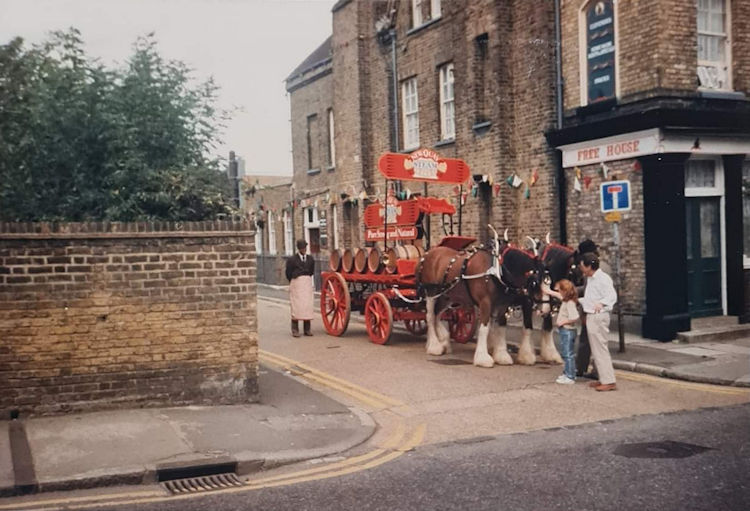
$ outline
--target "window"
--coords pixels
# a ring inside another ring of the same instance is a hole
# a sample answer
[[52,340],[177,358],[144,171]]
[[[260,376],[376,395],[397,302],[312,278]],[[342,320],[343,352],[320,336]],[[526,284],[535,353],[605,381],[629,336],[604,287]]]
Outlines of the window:
[[475,38],[475,52],[473,64],[474,68],[475,83],[474,90],[474,102],[475,106],[474,123],[479,124],[487,121],[485,102],[485,98],[491,95],[486,78],[488,71],[488,64],[489,38],[487,33],[483,33]]
[[339,249],[338,223],[337,212],[337,207],[335,204],[331,206],[331,214],[332,222],[331,220],[332,232],[332,248],[336,250]]
[[728,0],[697,0],[698,50],[698,67],[697,71],[700,87],[708,89],[730,89],[729,56],[730,52],[729,41],[727,36]]
[[288,210],[284,210],[282,218],[283,222],[284,234],[284,251],[286,255],[292,255],[294,251],[294,242],[293,238],[292,225],[290,213]]
[[454,65],[451,63],[441,67],[439,71],[440,93],[440,109],[441,131],[441,140],[450,140],[455,138],[455,115],[454,92]]
[[275,255],[277,252],[276,243],[276,239],[275,218],[272,212],[268,210],[267,214],[268,236],[268,255]]
[[329,168],[335,167],[335,155],[334,132],[334,122],[333,109],[328,109],[328,164]]
[[317,168],[318,158],[318,145],[317,122],[317,114],[312,114],[307,117],[307,135],[308,157],[308,172]]
[[743,226],[744,234],[743,238],[744,248],[744,267],[750,267],[750,160],[745,160],[743,164],[742,177],[743,207]]
[[580,13],[580,47],[586,51],[580,51],[581,87],[581,104],[586,105],[616,97],[616,44],[615,31],[616,25],[614,0],[593,0],[584,5]]
[[418,27],[429,21],[439,18],[441,15],[441,0],[411,0],[412,12],[412,27]]
[[404,121],[403,127],[404,149],[414,149],[419,147],[419,127],[418,106],[417,83],[416,77],[404,81],[402,88],[403,113]]
[[263,229],[259,224],[256,231],[255,242],[256,240],[256,253],[260,255],[263,254],[263,239],[264,231]]

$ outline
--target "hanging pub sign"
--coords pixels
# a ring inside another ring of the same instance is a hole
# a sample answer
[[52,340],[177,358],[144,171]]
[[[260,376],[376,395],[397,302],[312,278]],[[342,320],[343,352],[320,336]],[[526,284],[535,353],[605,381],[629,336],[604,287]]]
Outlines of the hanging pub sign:
[[462,184],[470,177],[470,167],[461,159],[443,158],[434,151],[427,149],[420,149],[410,154],[396,153],[386,153],[381,156],[378,162],[378,169],[388,180],[417,181],[448,184]]
[[586,12],[586,55],[588,90],[588,104],[615,97],[615,29],[613,0],[593,0],[588,6]]

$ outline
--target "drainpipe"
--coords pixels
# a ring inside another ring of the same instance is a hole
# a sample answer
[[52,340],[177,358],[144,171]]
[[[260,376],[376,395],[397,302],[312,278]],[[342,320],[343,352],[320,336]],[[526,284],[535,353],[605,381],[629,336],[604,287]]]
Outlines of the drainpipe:
[[[556,113],[556,130],[561,130],[563,126],[563,88],[562,67],[561,44],[561,0],[555,0],[554,6],[555,10],[555,70],[556,76],[555,91]],[[567,243],[567,229],[565,212],[566,200],[566,184],[561,151],[556,150],[557,182],[559,205],[558,203],[559,213],[558,217],[560,224],[560,242],[564,244]]]
[[391,41],[391,68],[393,83],[392,96],[393,94],[393,122],[394,130],[392,140],[392,152],[398,152],[399,148],[399,123],[398,119],[399,115],[398,102],[398,90],[397,67],[396,34],[395,28],[392,28],[389,33]]

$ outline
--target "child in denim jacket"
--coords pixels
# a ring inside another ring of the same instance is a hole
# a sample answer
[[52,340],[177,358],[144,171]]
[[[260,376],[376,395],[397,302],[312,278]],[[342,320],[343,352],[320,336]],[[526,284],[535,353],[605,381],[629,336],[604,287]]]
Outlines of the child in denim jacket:
[[563,373],[556,379],[556,383],[561,384],[571,384],[575,383],[576,372],[574,347],[577,331],[577,324],[579,320],[579,315],[577,307],[578,298],[576,289],[573,283],[566,279],[561,279],[555,287],[558,292],[549,290],[547,294],[561,300],[562,302],[556,321],[558,331],[561,353],[564,363]]

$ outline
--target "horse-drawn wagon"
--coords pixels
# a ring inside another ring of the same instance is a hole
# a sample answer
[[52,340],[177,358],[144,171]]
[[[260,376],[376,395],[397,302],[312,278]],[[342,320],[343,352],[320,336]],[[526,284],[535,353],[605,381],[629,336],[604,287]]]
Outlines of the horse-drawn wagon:
[[[453,219],[456,209],[448,200],[424,196],[417,196],[399,201],[389,186],[389,181],[419,181],[436,184],[463,186],[470,175],[470,169],[463,160],[441,158],[435,152],[423,149],[411,154],[386,153],[379,160],[378,169],[386,178],[386,196],[384,201],[371,204],[365,210],[365,239],[370,246],[331,252],[328,271],[322,273],[320,308],[324,327],[330,335],[339,336],[345,334],[352,310],[363,313],[369,337],[373,343],[384,344],[389,342],[395,322],[403,321],[406,329],[414,335],[424,335],[427,331],[425,303],[419,292],[416,279],[416,269],[429,245],[430,232],[423,224],[428,215],[442,215],[445,236],[438,245],[460,250],[473,243],[476,239],[459,235],[453,235]],[[473,305],[447,308],[440,317],[448,323],[451,339],[464,344],[473,338],[477,327],[477,317]],[[446,226],[446,219],[450,219],[450,232]]]

